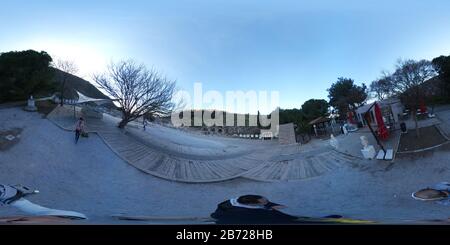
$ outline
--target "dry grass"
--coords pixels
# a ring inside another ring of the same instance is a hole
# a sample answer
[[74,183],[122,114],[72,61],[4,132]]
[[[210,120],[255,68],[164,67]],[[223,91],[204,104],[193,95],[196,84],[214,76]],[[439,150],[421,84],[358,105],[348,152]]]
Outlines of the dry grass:
[[[18,137],[22,131],[22,129],[20,128],[14,128],[4,131],[0,131],[0,151],[4,151],[10,148],[14,145],[19,142],[20,138],[21,137]],[[5,138],[9,135],[12,135],[16,137],[12,140],[11,141]]]
[[46,116],[58,105],[52,102],[53,101],[46,100],[44,101],[37,101],[35,104],[37,108],[39,113],[44,114]]
[[431,126],[427,127],[419,128],[420,136],[418,139],[417,137],[415,129],[408,129],[408,132],[406,134],[402,134],[401,136],[399,148],[399,152],[407,151],[411,151],[418,150],[435,146],[444,143],[446,140],[438,131],[435,126]]

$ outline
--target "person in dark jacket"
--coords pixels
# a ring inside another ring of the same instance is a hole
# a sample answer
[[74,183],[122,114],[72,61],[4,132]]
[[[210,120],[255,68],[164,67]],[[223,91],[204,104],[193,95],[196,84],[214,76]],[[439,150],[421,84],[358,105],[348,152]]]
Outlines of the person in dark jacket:
[[215,219],[217,224],[284,224],[295,223],[296,217],[277,211],[284,206],[270,202],[265,197],[257,195],[245,195],[238,198],[234,198],[223,202],[219,204],[215,212],[211,214],[211,217]]
[[[278,210],[286,206],[271,202],[265,197],[258,195],[245,195],[238,198],[233,198],[219,204],[215,212],[211,214],[211,217],[215,219],[217,224],[290,224],[313,223],[323,223],[308,217],[298,217],[283,213]],[[342,218],[338,215],[331,215],[324,218]]]

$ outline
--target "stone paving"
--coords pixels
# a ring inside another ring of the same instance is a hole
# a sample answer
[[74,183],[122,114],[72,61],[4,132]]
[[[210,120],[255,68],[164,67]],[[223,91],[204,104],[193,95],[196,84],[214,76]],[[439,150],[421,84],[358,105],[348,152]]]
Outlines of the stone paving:
[[[347,154],[351,155],[357,158],[364,158],[361,152],[362,146],[360,136],[366,136],[370,146],[371,144],[375,149],[377,154],[382,148],[377,144],[376,140],[372,134],[367,128],[364,128],[354,132],[351,132],[347,135],[342,134],[336,137],[338,144],[337,151]],[[393,149],[395,155],[397,150],[400,136],[399,130],[395,130],[390,132],[389,138],[386,140],[381,140],[380,142],[383,146],[385,150],[389,149]]]
[[[339,214],[350,218],[374,220],[386,223],[402,223],[413,220],[447,219],[449,207],[431,202],[421,202],[411,198],[411,193],[439,182],[450,180],[450,169],[448,162],[450,155],[450,144],[423,153],[399,155],[394,163],[382,161],[355,161],[359,164],[354,169],[351,163],[341,164],[342,168],[326,172],[319,177],[303,179],[296,181],[285,180],[268,182],[264,181],[254,181],[241,177],[221,182],[191,184],[154,177],[125,162],[112,151],[97,134],[91,134],[88,139],[82,139],[75,145],[72,132],[62,130],[37,112],[25,112],[20,108],[0,109],[1,122],[0,127],[5,130],[17,127],[22,128],[21,141],[7,151],[0,152],[0,179],[2,183],[13,184],[20,184],[41,190],[40,194],[29,197],[32,202],[52,208],[77,211],[86,214],[89,219],[81,222],[85,224],[142,224],[147,222],[120,221],[111,217],[115,215],[169,217],[206,217],[215,210],[217,204],[227,199],[247,194],[257,194],[267,196],[273,201],[288,206],[282,211],[294,215],[317,217],[333,214]],[[285,146],[280,154],[272,159],[280,161],[324,154],[332,151],[327,147],[328,142],[324,140],[313,140],[305,145]],[[0,210],[0,216],[9,216],[22,215],[18,210],[4,205]],[[250,146],[258,142],[238,139],[228,139],[232,141],[238,141]],[[267,141],[266,149],[276,146]],[[67,125],[73,126],[73,121]],[[217,138],[207,136],[212,140]]]
[[435,109],[435,111],[436,116],[440,121],[440,125],[439,123],[438,128],[443,135],[448,139],[450,139],[450,106],[442,106]]
[[[299,180],[316,177],[341,167],[357,167],[356,158],[339,153],[326,146],[319,150],[304,151],[297,145],[290,146],[268,145],[241,147],[242,151],[237,151],[231,154],[212,155],[208,152],[204,152],[204,155],[190,154],[186,150],[176,151],[165,150],[149,143],[144,133],[138,133],[125,130],[121,130],[116,127],[118,119],[107,115],[100,119],[87,119],[87,131],[97,133],[110,148],[116,154],[128,163],[146,173],[169,180],[183,182],[195,183],[223,181],[240,177],[262,181],[282,181]],[[56,107],[47,118],[65,130],[73,130],[75,123],[73,107]]]

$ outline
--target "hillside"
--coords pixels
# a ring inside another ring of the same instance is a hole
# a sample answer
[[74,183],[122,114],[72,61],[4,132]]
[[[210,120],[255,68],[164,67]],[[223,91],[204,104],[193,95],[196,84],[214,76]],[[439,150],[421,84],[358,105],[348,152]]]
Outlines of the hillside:
[[57,87],[59,88],[62,81],[62,77],[67,73],[67,79],[64,93],[64,97],[70,99],[74,99],[78,98],[76,91],[78,91],[83,94],[89,97],[96,98],[107,99],[105,98],[109,98],[99,90],[93,85],[89,82],[81,78],[71,74],[62,71],[55,68],[51,68],[54,70],[54,82],[58,84]]

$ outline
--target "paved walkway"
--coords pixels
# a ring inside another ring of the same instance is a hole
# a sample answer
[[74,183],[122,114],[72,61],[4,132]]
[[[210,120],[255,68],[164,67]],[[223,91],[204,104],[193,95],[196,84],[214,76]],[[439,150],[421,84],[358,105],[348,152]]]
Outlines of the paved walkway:
[[[375,137],[372,134],[367,128],[364,128],[354,132],[351,132],[347,135],[342,134],[336,137],[338,142],[338,146],[337,151],[348,154],[360,159],[364,159],[361,150],[363,148],[360,137],[365,135],[370,145],[372,145],[375,149],[377,154],[381,149],[381,148],[376,141]],[[394,158],[395,160],[395,155],[397,151],[400,137],[400,130],[390,131],[389,139],[385,140],[381,140],[380,142],[386,150],[389,149],[393,149],[394,153]]]
[[441,122],[438,126],[438,128],[443,135],[448,139],[450,139],[450,105],[443,105],[445,106],[440,106],[436,108],[435,109],[435,113],[437,117],[440,121]]
[[336,170],[340,168],[349,167],[359,168],[362,165],[356,164],[357,159],[349,155],[345,155],[332,150],[328,150],[320,153],[306,154],[302,152],[290,155],[282,155],[281,159],[270,161],[269,163],[247,172],[244,177],[255,180],[264,181],[288,181],[308,179],[320,176],[328,172]]
[[[356,166],[356,159],[336,152],[327,146],[319,151],[303,152],[298,145],[289,146],[251,147],[246,150],[227,155],[209,156],[200,157],[186,153],[177,153],[166,151],[147,143],[145,137],[140,137],[136,133],[130,134],[125,130],[121,130],[116,127],[118,119],[105,114],[104,119],[87,119],[87,131],[97,133],[110,148],[114,152],[129,164],[149,174],[172,181],[195,183],[223,181],[240,177],[262,181],[276,181],[299,180],[315,177],[344,166]],[[49,114],[47,118],[65,130],[74,130],[75,121],[73,107],[58,107]]]
[[[23,128],[20,142],[8,150],[0,153],[0,179],[1,183],[20,184],[39,189],[41,194],[29,196],[30,201],[52,208],[77,211],[87,215],[90,220],[78,221],[84,224],[143,224],[148,222],[119,221],[110,217],[113,215],[181,217],[206,217],[217,208],[217,204],[227,199],[247,194],[256,194],[269,197],[272,201],[286,205],[284,212],[294,215],[318,217],[333,214],[339,214],[349,218],[376,220],[384,222],[402,222],[408,220],[448,219],[449,207],[431,202],[422,202],[412,199],[410,193],[442,181],[450,181],[450,167],[448,163],[450,156],[450,144],[419,154],[398,155],[394,164],[382,161],[357,162],[367,164],[360,168],[352,168],[351,164],[341,164],[343,168],[327,172],[319,177],[294,181],[278,181],[272,182],[252,181],[241,177],[227,181],[211,183],[188,184],[154,177],[125,162],[110,149],[97,134],[93,134],[87,139],[82,139],[77,146],[73,141],[73,133],[61,130],[53,123],[36,112],[25,112],[20,108],[0,109],[0,128],[7,129],[16,127]],[[327,152],[326,142],[314,140],[307,144],[300,146],[285,146],[278,160],[288,160]],[[24,214],[11,207],[3,206],[0,210],[0,216],[13,216]],[[257,141],[240,140],[249,144],[257,144]]]

